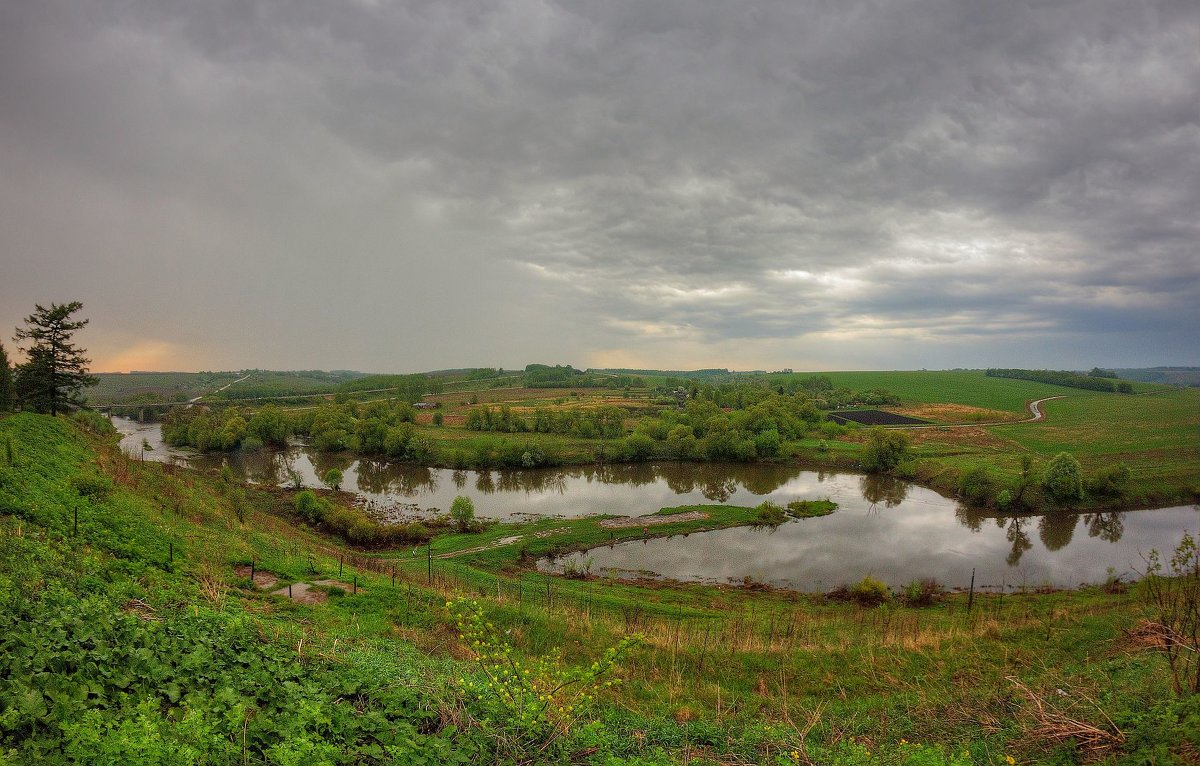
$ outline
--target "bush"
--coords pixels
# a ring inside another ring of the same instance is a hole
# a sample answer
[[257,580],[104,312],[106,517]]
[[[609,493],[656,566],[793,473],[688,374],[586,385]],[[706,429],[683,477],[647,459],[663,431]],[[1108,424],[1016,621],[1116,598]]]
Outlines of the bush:
[[641,433],[633,433],[624,440],[628,450],[629,459],[638,462],[646,460],[652,455],[654,448],[654,440],[650,437]]
[[897,430],[890,430],[879,427],[870,428],[867,442],[864,449],[863,468],[869,472],[884,472],[892,470],[900,463],[906,454],[909,446],[909,440],[906,434]]
[[322,479],[323,483],[333,491],[338,491],[343,480],[343,472],[337,468],[330,468],[324,475]]
[[850,588],[849,592],[851,599],[864,606],[875,606],[891,600],[891,592],[886,584],[870,576],[866,576]]
[[940,599],[944,592],[943,588],[937,580],[929,578],[914,580],[904,587],[903,600],[907,605],[915,607],[922,607],[931,605]]
[[1124,488],[1130,477],[1130,470],[1125,463],[1106,466],[1093,473],[1086,482],[1088,494],[1098,497],[1118,497],[1123,493]]
[[1082,499],[1083,491],[1080,465],[1075,457],[1066,452],[1061,452],[1052,459],[1043,476],[1042,483],[1045,490],[1051,498],[1060,503],[1065,503]]
[[104,476],[97,474],[81,474],[71,479],[71,484],[79,495],[93,501],[101,501],[108,497],[113,488],[111,480]]
[[469,532],[475,519],[475,510],[473,502],[470,498],[463,496],[457,496],[454,500],[451,506],[450,513],[451,518],[455,523],[460,532]]
[[969,469],[961,475],[958,487],[959,496],[971,503],[977,505],[985,505],[989,503],[994,493],[994,483],[990,474],[984,466],[978,465]]
[[321,507],[315,494],[310,490],[304,490],[295,496],[294,503],[297,513],[309,522],[314,524],[321,521],[323,516]]
[[770,526],[778,526],[787,521],[788,515],[784,508],[770,501],[765,501],[757,507],[758,512],[757,521],[758,524]]

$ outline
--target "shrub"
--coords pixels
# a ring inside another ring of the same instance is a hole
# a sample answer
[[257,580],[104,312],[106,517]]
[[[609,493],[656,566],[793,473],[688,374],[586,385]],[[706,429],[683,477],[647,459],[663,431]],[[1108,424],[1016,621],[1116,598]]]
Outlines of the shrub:
[[863,468],[869,472],[884,472],[892,470],[900,463],[906,454],[909,446],[909,439],[903,432],[896,430],[890,430],[879,427],[870,428],[867,442],[864,449]]
[[473,502],[471,499],[465,496],[457,496],[454,500],[451,506],[450,513],[451,518],[455,523],[460,532],[465,532],[470,531],[475,518],[475,510]]
[[1064,503],[1081,499],[1083,492],[1080,464],[1074,456],[1066,452],[1061,452],[1052,459],[1043,476],[1042,483],[1044,488],[1051,498],[1060,503]]
[[770,501],[765,501],[757,507],[758,514],[757,517],[757,523],[769,526],[778,526],[784,523],[788,519],[788,515],[784,508]]
[[72,419],[90,432],[101,435],[106,435],[115,433],[116,429],[108,419],[98,411],[85,409],[79,409],[72,415]]
[[1190,534],[1186,532],[1172,554],[1165,567],[1157,550],[1152,549],[1147,557],[1143,592],[1150,618],[1162,639],[1161,649],[1171,672],[1174,691],[1178,697],[1200,694],[1200,546]]
[[324,475],[322,479],[323,483],[333,491],[338,491],[343,480],[343,472],[337,468],[330,468]]
[[1123,493],[1124,488],[1130,477],[1130,470],[1126,464],[1119,463],[1100,468],[1089,477],[1086,483],[1088,493],[1097,497],[1118,497]]
[[944,592],[943,588],[937,580],[930,578],[914,580],[905,586],[903,593],[903,601],[910,606],[917,607],[929,606],[940,599]]
[[324,509],[315,494],[310,490],[304,490],[297,494],[294,501],[297,512],[304,518],[311,523],[320,523],[323,519],[323,511]]
[[1012,503],[1013,499],[1010,490],[1006,489],[1001,491],[997,498],[997,504],[1000,509],[1007,509]]
[[108,497],[113,487],[111,480],[104,476],[97,474],[81,474],[72,478],[71,483],[73,487],[79,495],[93,501],[101,501]]
[[650,437],[642,433],[633,433],[625,439],[625,443],[628,450],[629,459],[635,461],[644,461],[652,455],[654,448],[654,440]]
[[958,487],[959,496],[971,503],[978,505],[985,505],[992,499],[994,491],[994,482],[988,470],[983,465],[978,465],[969,469],[961,475]]
[[886,584],[870,576],[866,576],[850,588],[850,597],[859,604],[865,606],[875,606],[890,600],[891,596],[890,590]]
[[470,722],[494,743],[498,763],[555,763],[568,761],[565,734],[585,728],[596,694],[618,682],[613,676],[618,661],[631,649],[645,641],[637,635],[624,638],[587,667],[563,667],[557,650],[525,660],[514,652],[506,636],[487,620],[477,602],[458,599],[446,604],[454,619],[463,644],[469,646],[477,671],[458,681],[467,703],[463,712]]

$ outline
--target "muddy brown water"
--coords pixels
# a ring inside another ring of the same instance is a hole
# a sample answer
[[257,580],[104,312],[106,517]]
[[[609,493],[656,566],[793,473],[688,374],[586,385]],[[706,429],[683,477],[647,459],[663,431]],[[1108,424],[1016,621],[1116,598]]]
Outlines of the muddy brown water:
[[[216,470],[227,463],[243,480],[284,485],[294,470],[307,486],[320,486],[317,477],[334,466],[344,471],[344,489],[357,493],[383,519],[447,509],[456,495],[470,496],[480,516],[503,519],[543,516],[578,517],[596,514],[636,516],[683,504],[718,503],[752,506],[769,499],[782,505],[793,500],[830,498],[840,506],[831,516],[789,521],[775,531],[741,528],[606,547],[580,555],[574,566],[618,577],[646,575],[683,580],[742,583],[747,580],[809,591],[827,589],[872,575],[897,588],[917,578],[934,577],[948,587],[968,587],[974,567],[978,587],[1013,589],[1046,585],[1065,587],[1104,580],[1110,573],[1130,579],[1143,569],[1148,550],[1172,551],[1184,532],[1200,529],[1200,507],[1190,506],[1144,511],[1028,518],[979,515],[926,488],[890,478],[842,472],[809,471],[788,465],[674,463],[493,471],[456,471],[323,454],[298,443],[285,450],[227,455],[204,455],[163,445],[159,426],[115,418],[125,450],[139,454],[143,438],[152,446],[145,459],[180,463],[203,470]],[[541,563],[544,570],[561,571],[563,560]]]

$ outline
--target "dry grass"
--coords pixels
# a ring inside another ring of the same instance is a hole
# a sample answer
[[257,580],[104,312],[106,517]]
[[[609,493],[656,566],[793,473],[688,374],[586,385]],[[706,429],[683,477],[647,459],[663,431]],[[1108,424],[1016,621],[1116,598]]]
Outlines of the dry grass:
[[[1040,696],[1015,677],[1010,676],[1006,678],[1029,700],[1026,725],[1030,736],[1049,745],[1058,745],[1070,742],[1090,760],[1097,760],[1124,743],[1125,736],[1091,696],[1076,688],[1065,689],[1057,686],[1053,697],[1049,700]],[[1098,713],[1103,720],[1103,725],[1097,725],[1082,719],[1076,711],[1082,708]]]
[[957,404],[943,403],[935,403],[901,407],[887,407],[887,411],[911,417],[945,423],[985,423],[1008,422],[1014,420],[1013,413],[994,409]]

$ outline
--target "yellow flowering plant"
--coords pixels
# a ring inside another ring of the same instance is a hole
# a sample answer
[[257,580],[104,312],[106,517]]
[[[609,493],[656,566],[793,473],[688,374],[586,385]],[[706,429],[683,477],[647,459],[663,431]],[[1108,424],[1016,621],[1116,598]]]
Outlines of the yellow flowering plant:
[[493,734],[498,749],[518,760],[538,754],[547,755],[556,741],[579,723],[593,702],[598,691],[620,683],[611,673],[618,661],[629,649],[643,641],[639,636],[626,637],[603,653],[600,659],[584,667],[564,667],[557,649],[543,657],[528,659],[519,657],[511,645],[485,616],[477,601],[460,598],[446,603],[464,644],[471,654],[476,666],[476,673],[457,679],[467,701],[467,712],[473,724]]

